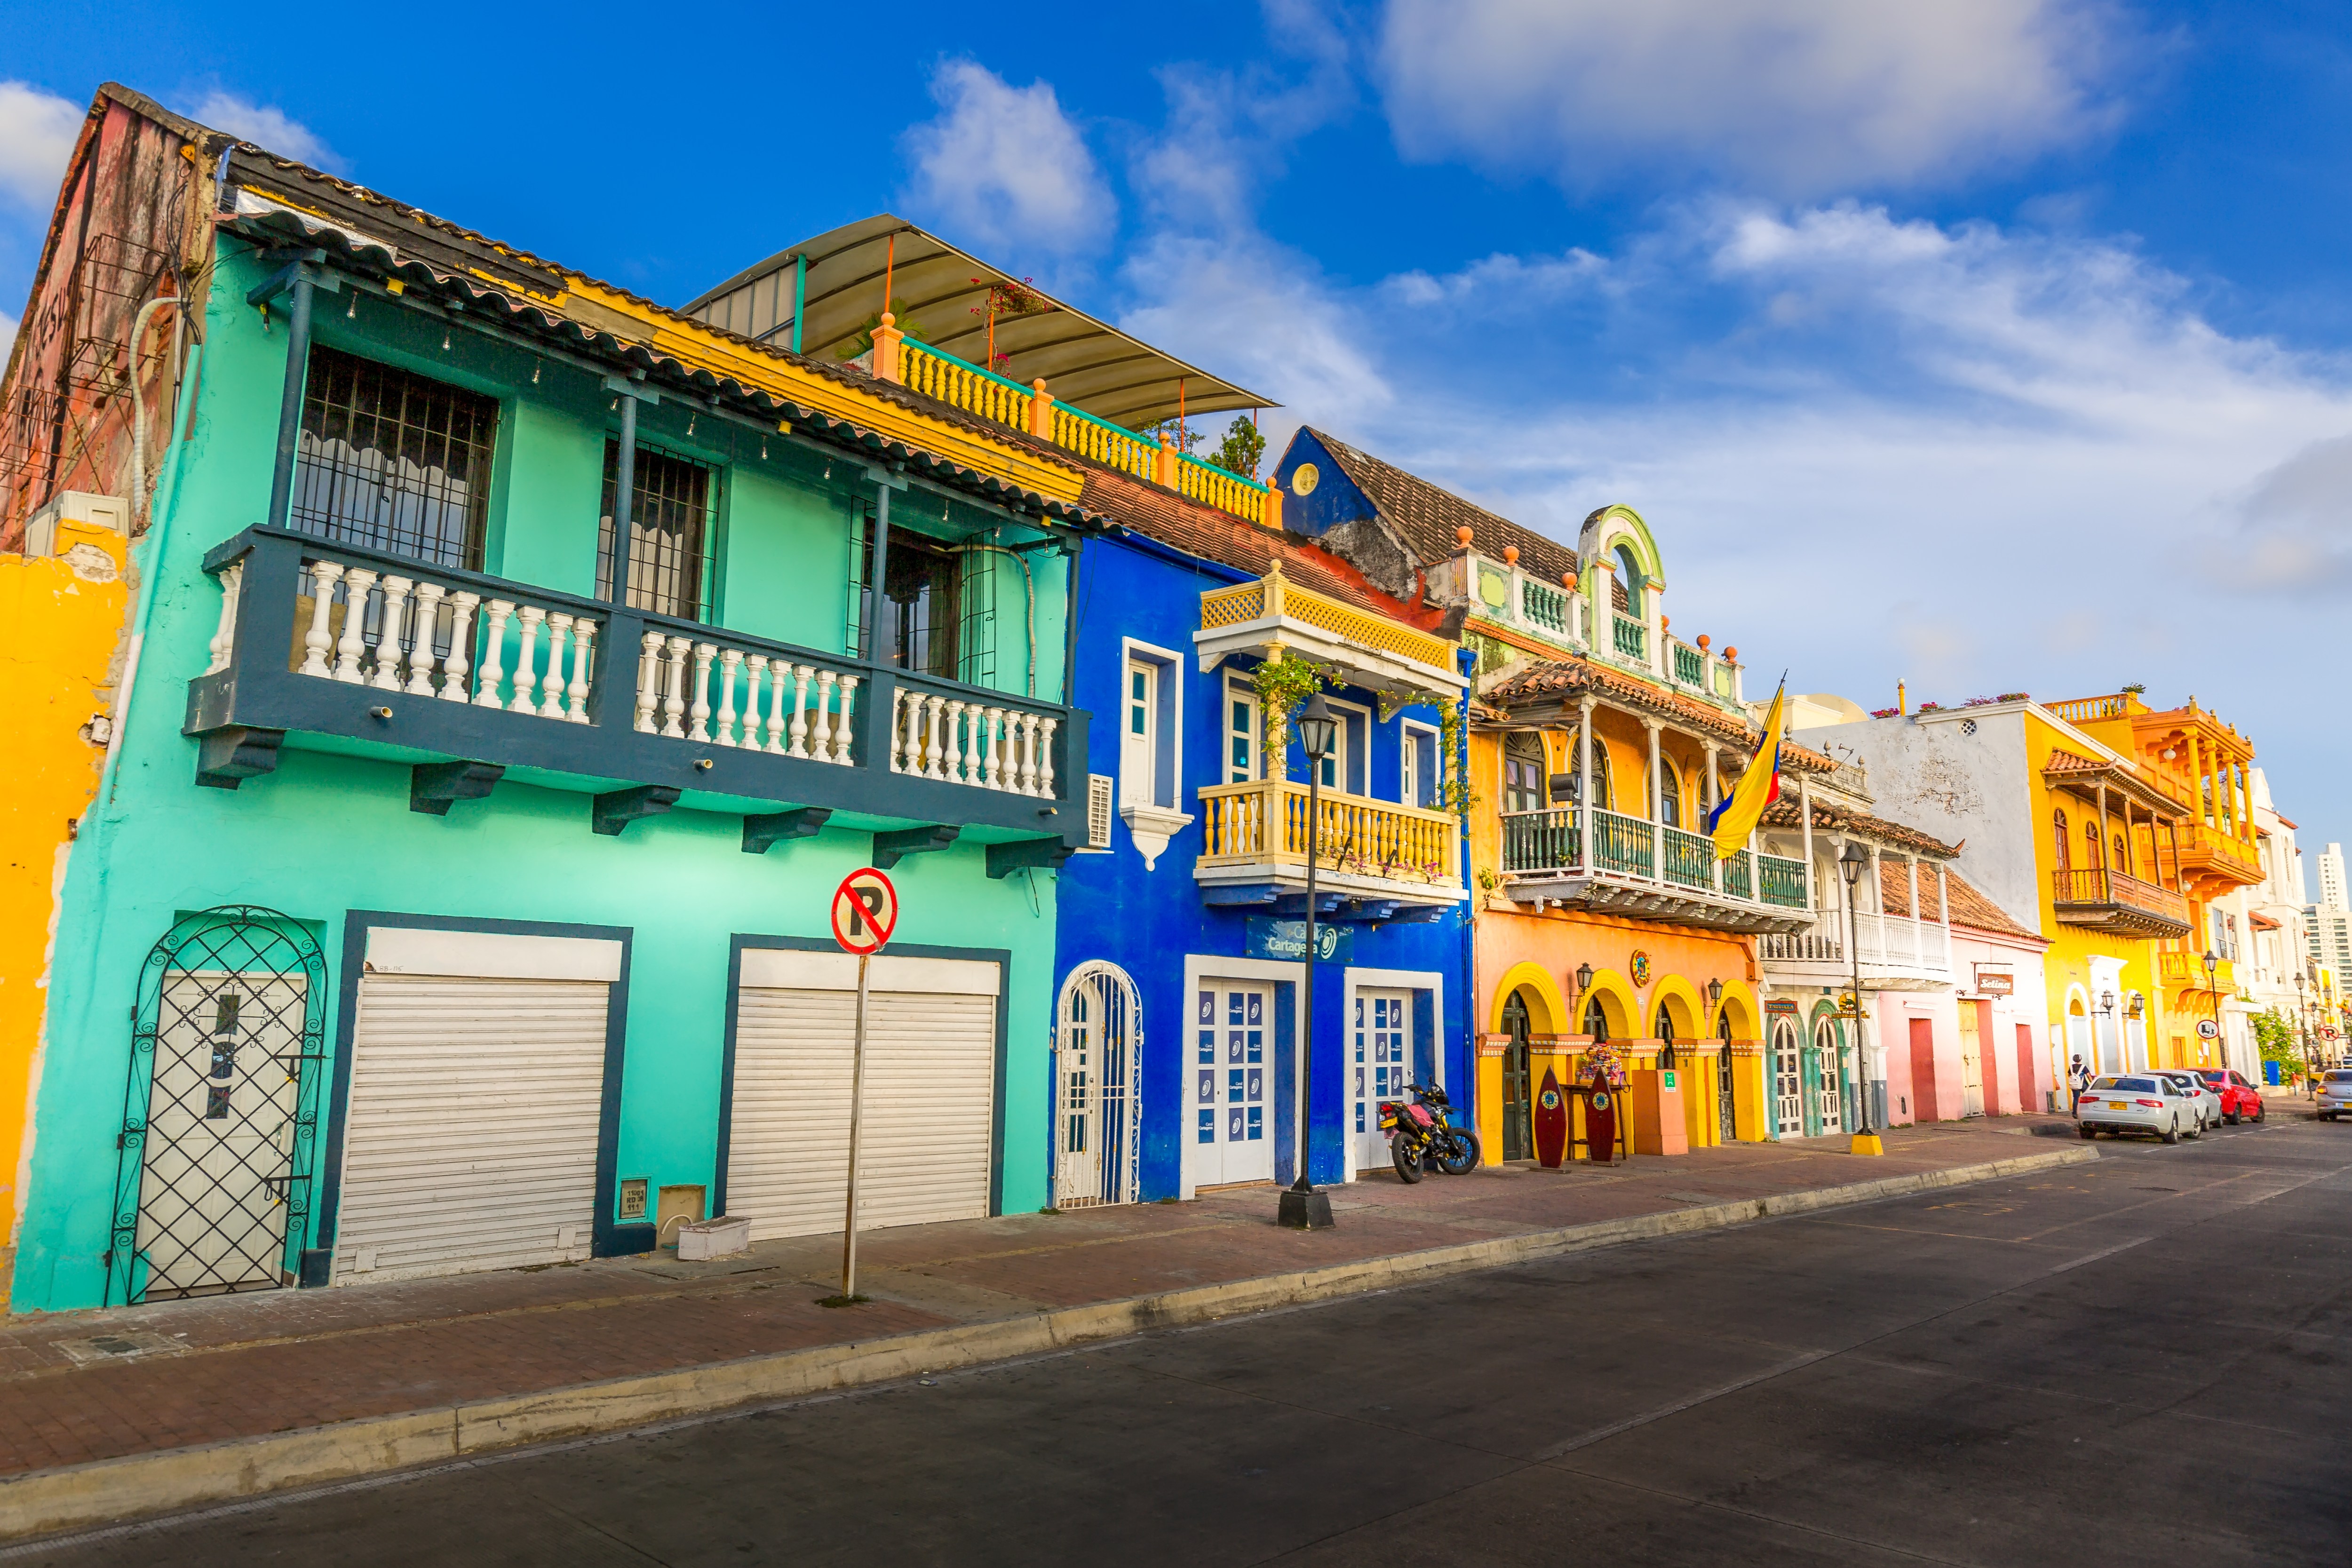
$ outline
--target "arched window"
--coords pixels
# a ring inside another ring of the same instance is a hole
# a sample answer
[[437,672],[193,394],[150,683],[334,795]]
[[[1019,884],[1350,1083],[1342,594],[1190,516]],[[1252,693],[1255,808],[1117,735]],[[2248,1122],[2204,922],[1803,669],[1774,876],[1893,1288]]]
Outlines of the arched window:
[[1506,737],[1504,748],[1504,810],[1510,813],[1540,811],[1546,807],[1545,761],[1541,738],[1534,734],[1515,733]]
[[1591,766],[1594,799],[1592,803],[1597,809],[1613,810],[1613,786],[1609,751],[1606,744],[1596,733],[1591,740]]
[[2098,868],[2101,861],[2100,847],[2097,824],[2087,819],[2084,826],[2084,833],[2086,847],[2086,868]]
[[1606,1043],[1609,1037],[1606,1012],[1600,998],[1596,995],[1589,1000],[1584,1017],[1584,1031],[1596,1044]]
[[2063,809],[2054,810],[2053,817],[2054,830],[2055,868],[2061,870],[2069,869],[2071,863],[2071,845],[2068,833],[2069,824],[2066,815]]
[[1662,1042],[1657,1066],[1664,1069],[1673,1069],[1678,1063],[1673,1018],[1665,1004],[1662,1000],[1657,1008],[1654,1036]]
[[2119,833],[2115,836],[2113,844],[2115,858],[2113,864],[2116,868],[2128,875],[2134,873],[2128,848],[2124,836]]
[[1679,827],[1684,826],[1682,813],[1682,788],[1676,767],[1668,760],[1662,758],[1660,764],[1660,820],[1665,825]]

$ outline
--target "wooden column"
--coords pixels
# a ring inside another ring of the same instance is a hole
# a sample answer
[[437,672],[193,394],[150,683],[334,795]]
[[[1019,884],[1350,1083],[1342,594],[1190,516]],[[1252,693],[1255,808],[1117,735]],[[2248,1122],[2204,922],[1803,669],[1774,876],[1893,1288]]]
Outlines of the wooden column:
[[1589,876],[1594,868],[1594,813],[1597,808],[1594,797],[1591,752],[1593,742],[1592,731],[1595,700],[1588,696],[1581,699],[1580,707],[1579,759],[1580,786],[1579,818],[1580,865]]

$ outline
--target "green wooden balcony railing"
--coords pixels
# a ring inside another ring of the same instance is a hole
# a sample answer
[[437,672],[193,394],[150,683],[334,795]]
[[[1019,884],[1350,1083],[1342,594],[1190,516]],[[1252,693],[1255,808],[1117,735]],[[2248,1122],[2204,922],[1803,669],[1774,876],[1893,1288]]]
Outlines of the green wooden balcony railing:
[[1702,686],[1704,672],[1702,657],[1697,649],[1688,645],[1676,641],[1672,644],[1674,679],[1682,684],[1694,687]]
[[1743,847],[1723,861],[1724,890],[1727,895],[1750,900],[1754,898],[1753,863],[1750,852]]
[[1563,637],[1568,635],[1568,595],[1561,591],[1531,579],[1522,581],[1521,608],[1524,617],[1530,625]]
[[1581,863],[1580,831],[1575,807],[1568,807],[1503,815],[1502,869],[1507,872],[1533,872],[1578,868]]
[[1689,887],[1712,889],[1714,849],[1710,839],[1666,826],[1663,830],[1664,850],[1663,874],[1667,880]]
[[1645,627],[1643,623],[1622,616],[1615,616],[1613,622],[1613,646],[1620,655],[1639,661],[1646,661]]
[[1788,908],[1803,909],[1808,907],[1804,863],[1797,859],[1768,855],[1759,856],[1759,901]]
[[1594,811],[1594,863],[1599,868],[1645,876],[1654,875],[1653,844],[1655,828],[1651,822],[1604,810]]

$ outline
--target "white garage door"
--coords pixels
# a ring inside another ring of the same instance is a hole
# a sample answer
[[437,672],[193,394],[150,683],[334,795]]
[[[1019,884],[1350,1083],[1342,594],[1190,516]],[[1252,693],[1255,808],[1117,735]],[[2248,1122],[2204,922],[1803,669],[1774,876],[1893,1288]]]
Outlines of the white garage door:
[[[860,1228],[984,1216],[989,1213],[999,966],[992,963],[883,956],[872,962],[860,1184]],[[856,961],[845,954],[761,950],[743,953],[736,1028],[726,1201],[730,1215],[749,1219],[753,1238],[839,1231],[845,1199],[856,1000]]]
[[333,1268],[335,1282],[418,1277],[581,1259],[589,1256],[595,1213],[595,1175],[611,982],[618,978],[621,943],[611,941],[384,928],[370,931],[367,970],[359,984]]

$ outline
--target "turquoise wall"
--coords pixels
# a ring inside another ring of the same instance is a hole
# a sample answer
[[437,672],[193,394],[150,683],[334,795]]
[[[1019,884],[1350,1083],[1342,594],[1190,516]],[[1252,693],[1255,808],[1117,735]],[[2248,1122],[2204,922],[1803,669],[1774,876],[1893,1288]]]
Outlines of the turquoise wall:
[[[869,855],[866,836],[833,830],[754,857],[741,853],[738,816],[680,809],[604,838],[590,832],[588,796],[509,784],[439,819],[409,811],[405,766],[289,748],[276,772],[227,792],[194,784],[196,743],[179,735],[189,679],[204,670],[222,595],[199,564],[205,551],[260,519],[267,505],[286,342],[282,314],[267,332],[242,298],[259,273],[240,257],[224,257],[210,293],[195,426],[158,516],[160,586],[110,795],[83,820],[61,901],[13,1301],[19,1311],[90,1306],[101,1300],[135,992],[144,955],[181,913],[223,904],[257,902],[323,928],[329,997],[339,995],[346,912],[354,909],[633,928],[618,1173],[664,1184],[713,1180],[730,941],[736,932],[825,937],[830,890]],[[532,359],[457,329],[448,334],[382,300],[320,295],[320,340],[502,395],[505,400],[487,570],[582,594],[592,592],[606,399],[585,374]],[[840,646],[854,466],[837,459],[831,490],[820,479],[825,458],[777,441],[760,465],[758,439],[664,407],[646,420],[649,438],[715,461],[746,458],[727,474],[721,616],[727,625],[823,648]],[[1008,1213],[1047,1202],[1051,993],[1056,884],[1051,872],[990,880],[976,844],[901,861],[899,942],[1009,949],[1003,1204]],[[1060,694],[1060,560],[1046,554],[1038,564],[1041,696]],[[999,686],[1021,689],[1019,573],[996,574],[1017,598],[998,619]],[[329,1001],[329,1050],[340,1053],[338,1007]]]

